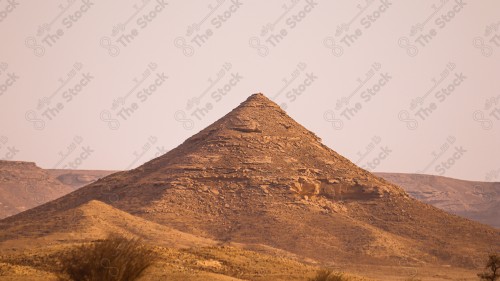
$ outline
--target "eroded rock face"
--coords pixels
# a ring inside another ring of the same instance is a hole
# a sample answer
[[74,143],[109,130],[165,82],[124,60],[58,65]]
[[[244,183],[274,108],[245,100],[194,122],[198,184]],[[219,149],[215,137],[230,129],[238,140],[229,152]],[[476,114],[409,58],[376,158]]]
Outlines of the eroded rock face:
[[337,180],[322,180],[312,177],[300,177],[291,184],[290,190],[299,196],[308,198],[309,199],[314,199],[319,196],[333,200],[345,200],[366,199],[375,198],[383,196],[384,192],[375,187],[371,187],[355,183],[347,182],[340,182]]
[[292,190],[299,194],[299,195],[303,195],[312,196],[320,194],[321,188],[321,182],[317,181],[316,179],[305,177],[299,177],[296,182],[295,181],[292,185]]
[[252,119],[244,118],[233,118],[235,119],[231,120],[232,125],[230,128],[237,131],[249,133],[253,132],[258,133],[262,132],[259,128],[259,124],[253,120]]
[[322,183],[321,186],[321,194],[325,197],[329,199],[342,199],[344,194],[343,195],[342,185],[337,183],[330,183],[326,182],[328,183]]

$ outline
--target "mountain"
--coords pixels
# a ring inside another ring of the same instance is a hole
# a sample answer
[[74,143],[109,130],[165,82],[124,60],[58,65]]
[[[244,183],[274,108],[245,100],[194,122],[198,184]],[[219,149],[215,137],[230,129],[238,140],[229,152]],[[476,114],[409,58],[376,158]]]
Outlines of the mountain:
[[47,169],[42,169],[32,162],[0,160],[0,219],[4,218],[35,207],[62,196],[72,191],[97,180],[114,172],[115,171],[83,170]]
[[[416,265],[421,266],[440,265],[473,266],[492,250],[500,250],[500,230],[450,214],[410,197],[402,188],[364,170],[321,143],[319,138],[289,117],[280,107],[261,94],[254,94],[226,115],[169,152],[133,170],[115,173],[51,202],[0,221],[0,246],[24,239],[41,239],[59,231],[54,224],[59,214],[79,208],[95,200],[152,223],[208,239],[260,248],[265,247],[282,251],[298,257],[302,260],[332,265],[366,264],[371,265]],[[50,226],[35,234],[29,227],[41,224]]]
[[31,162],[13,161],[6,161],[0,160],[0,218],[4,218],[18,213],[60,197],[72,191],[70,187],[61,183],[47,172]]
[[404,188],[409,195],[421,201],[432,205],[451,213],[495,227],[500,229],[500,182],[481,182],[460,180],[439,176],[415,174],[389,173],[374,173],[377,175]]

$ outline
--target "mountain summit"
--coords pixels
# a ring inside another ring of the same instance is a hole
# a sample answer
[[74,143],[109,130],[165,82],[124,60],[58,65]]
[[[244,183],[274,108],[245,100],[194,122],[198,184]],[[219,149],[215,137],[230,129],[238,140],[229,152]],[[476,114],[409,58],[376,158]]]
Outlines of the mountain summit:
[[[226,115],[169,152],[135,169],[110,175],[61,198],[33,209],[0,221],[0,242],[11,239],[48,236],[53,232],[69,231],[56,221],[60,215],[94,200],[100,201],[145,220],[190,234],[224,242],[234,242],[250,249],[269,250],[323,262],[397,264],[410,260],[416,263],[470,264],[490,250],[491,241],[500,241],[500,232],[490,227],[449,214],[411,198],[400,188],[362,169],[321,143],[319,138],[289,117],[280,107],[261,94],[254,94]],[[28,231],[35,228],[38,232]]]
[[280,107],[262,94],[254,94],[232,111],[205,129],[190,138],[174,150],[138,168],[134,172],[143,182],[145,172],[149,181],[173,188],[177,186],[200,188],[223,188],[227,185],[251,188],[277,189],[288,190],[292,194],[304,198],[322,196],[332,199],[365,199],[390,195],[405,196],[404,191],[396,187],[358,167],[348,160],[322,144],[318,137],[288,116]]

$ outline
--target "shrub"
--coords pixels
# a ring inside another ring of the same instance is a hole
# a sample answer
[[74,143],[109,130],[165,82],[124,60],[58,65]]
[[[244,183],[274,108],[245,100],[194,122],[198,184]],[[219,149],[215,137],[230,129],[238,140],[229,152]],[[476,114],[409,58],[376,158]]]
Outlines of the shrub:
[[500,257],[496,254],[490,254],[489,257],[488,261],[485,267],[485,269],[488,271],[483,273],[479,273],[478,276],[482,280],[495,281],[499,279],[500,279]]
[[130,281],[135,280],[142,275],[145,270],[154,263],[156,257],[152,251],[142,244],[141,240],[137,239],[129,239],[117,234],[111,234],[104,240],[88,244],[83,244],[64,254],[60,257],[61,271],[60,280],[91,281],[97,280],[104,281],[110,280],[117,281]]
[[311,281],[349,281],[350,279],[342,273],[340,272],[334,272],[331,270],[326,269],[322,269],[317,272],[317,273],[315,277],[311,279],[308,280]]

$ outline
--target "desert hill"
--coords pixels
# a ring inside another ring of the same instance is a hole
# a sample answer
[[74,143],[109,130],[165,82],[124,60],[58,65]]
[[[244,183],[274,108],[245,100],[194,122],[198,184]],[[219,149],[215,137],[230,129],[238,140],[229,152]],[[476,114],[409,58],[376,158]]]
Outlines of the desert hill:
[[8,161],[0,160],[0,219],[10,216],[45,203],[52,200],[60,197],[72,191],[97,180],[114,172],[115,171],[83,170],[47,169],[42,169],[32,162],[16,161]]
[[[260,93],[252,96],[232,111],[173,150],[133,170],[115,173],[56,200],[0,221],[0,245],[16,242],[17,236],[30,237],[29,226],[37,223],[54,224],[54,215],[97,200],[150,222],[209,239],[246,245],[262,245],[288,252],[307,260],[318,261],[326,264],[419,265],[440,265],[470,266],[483,258],[488,251],[500,249],[500,230],[450,214],[412,198],[401,188],[362,169],[321,143],[319,138],[289,117],[281,108]],[[57,231],[57,227],[49,228],[42,234],[48,236]]]
[[0,243],[10,241],[2,244],[2,250],[27,248],[31,249],[64,243],[78,243],[92,241],[105,238],[110,233],[114,233],[141,238],[146,241],[155,241],[156,245],[167,247],[186,248],[202,246],[211,246],[217,243],[214,241],[184,233],[166,226],[157,224],[129,214],[99,201],[92,200],[70,209],[51,212],[50,220],[37,221],[30,224],[24,224],[17,226],[13,232],[5,233],[0,239]]
[[377,175],[404,188],[409,195],[425,203],[430,204],[451,213],[473,220],[499,228],[500,228],[500,182],[486,182],[468,181],[455,179],[439,176],[415,174],[391,173],[374,173]]
[[72,191],[70,187],[61,183],[47,172],[31,162],[13,161],[6,161],[0,160],[0,218],[2,218],[16,214],[62,196]]

